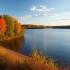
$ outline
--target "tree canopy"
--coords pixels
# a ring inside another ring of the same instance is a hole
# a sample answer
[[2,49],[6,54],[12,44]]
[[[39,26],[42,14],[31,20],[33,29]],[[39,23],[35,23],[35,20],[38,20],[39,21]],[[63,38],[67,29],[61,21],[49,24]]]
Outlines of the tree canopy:
[[10,35],[11,36],[12,35],[13,36],[17,34],[21,34],[22,33],[22,29],[21,25],[18,21],[18,20],[15,19],[15,18],[8,15],[0,15],[0,33],[3,33],[5,35]]

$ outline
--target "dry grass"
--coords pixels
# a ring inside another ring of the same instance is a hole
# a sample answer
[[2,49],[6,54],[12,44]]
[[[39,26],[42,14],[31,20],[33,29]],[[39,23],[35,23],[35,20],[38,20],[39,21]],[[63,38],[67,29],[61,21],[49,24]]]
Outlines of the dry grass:
[[60,69],[57,65],[57,63],[55,63],[53,59],[47,57],[47,58],[41,54],[36,51],[32,51],[34,52],[30,55],[30,57],[22,55],[18,53],[8,49],[1,47],[0,48],[0,70],[70,70],[70,66],[63,68],[65,67],[60,67]]
[[42,56],[42,55],[37,53],[37,51],[36,51],[34,52],[33,52],[31,56],[32,60],[31,65],[32,70],[58,70],[57,66],[54,62],[53,59],[49,58],[51,59],[47,58],[46,60],[46,57]]

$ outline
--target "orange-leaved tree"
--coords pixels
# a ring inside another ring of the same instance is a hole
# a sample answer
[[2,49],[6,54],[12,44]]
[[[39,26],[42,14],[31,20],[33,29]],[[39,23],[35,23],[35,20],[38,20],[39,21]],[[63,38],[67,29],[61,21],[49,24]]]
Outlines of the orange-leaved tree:
[[6,21],[3,16],[0,16],[0,33],[3,34],[6,32]]

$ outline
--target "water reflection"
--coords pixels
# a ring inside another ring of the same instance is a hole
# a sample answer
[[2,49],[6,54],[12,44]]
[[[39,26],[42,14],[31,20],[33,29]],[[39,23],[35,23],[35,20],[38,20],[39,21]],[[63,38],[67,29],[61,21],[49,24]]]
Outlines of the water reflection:
[[7,41],[0,42],[0,46],[1,45],[12,50],[19,51],[19,49],[21,46],[21,44],[24,40],[24,36],[17,38]]

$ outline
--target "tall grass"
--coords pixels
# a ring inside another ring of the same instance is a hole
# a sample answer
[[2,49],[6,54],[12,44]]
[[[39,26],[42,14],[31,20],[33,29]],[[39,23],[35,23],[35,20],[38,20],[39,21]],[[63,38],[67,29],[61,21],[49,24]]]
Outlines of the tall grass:
[[58,70],[58,68],[53,59],[49,58],[47,58],[41,54],[37,54],[39,53],[36,51],[34,51],[31,56],[32,60],[31,65],[32,70]]

